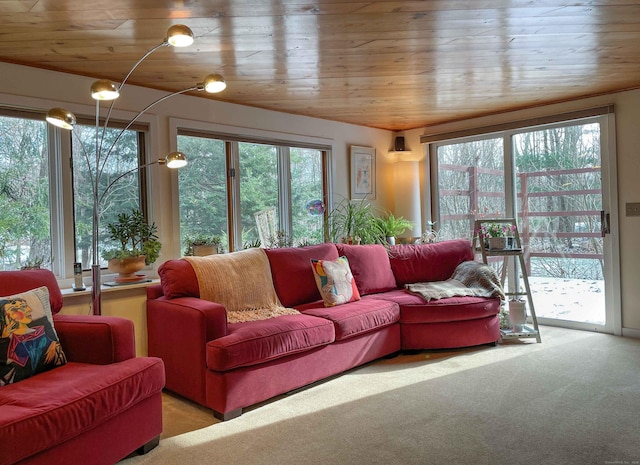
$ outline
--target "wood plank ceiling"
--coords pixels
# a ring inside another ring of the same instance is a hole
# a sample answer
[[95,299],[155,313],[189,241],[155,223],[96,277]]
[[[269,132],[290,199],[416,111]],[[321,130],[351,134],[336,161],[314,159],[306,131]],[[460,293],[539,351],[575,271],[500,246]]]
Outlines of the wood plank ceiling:
[[163,48],[146,60],[131,77],[129,83],[170,91],[186,89],[213,71],[223,74],[228,84],[227,90],[210,98],[251,106],[398,131],[487,114],[640,87],[640,0],[438,0],[406,1],[297,0],[63,0],[0,0],[0,60],[119,81],[145,52],[162,41],[170,24],[187,24],[196,34],[196,43],[185,49]]

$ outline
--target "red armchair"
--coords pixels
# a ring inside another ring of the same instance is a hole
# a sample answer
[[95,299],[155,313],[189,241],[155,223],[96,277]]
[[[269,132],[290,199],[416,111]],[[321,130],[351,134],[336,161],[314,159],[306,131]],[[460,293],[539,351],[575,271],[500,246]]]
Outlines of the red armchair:
[[162,426],[162,403],[161,394],[165,381],[164,365],[160,359],[152,357],[135,357],[134,330],[131,320],[115,317],[62,315],[58,314],[62,307],[62,296],[54,275],[49,270],[0,271],[0,296],[7,296],[27,291],[45,285],[49,291],[54,325],[67,360],[66,364],[11,384],[0,386],[0,465],[18,464],[67,464],[74,463],[113,464],[134,452],[146,453],[158,444]]

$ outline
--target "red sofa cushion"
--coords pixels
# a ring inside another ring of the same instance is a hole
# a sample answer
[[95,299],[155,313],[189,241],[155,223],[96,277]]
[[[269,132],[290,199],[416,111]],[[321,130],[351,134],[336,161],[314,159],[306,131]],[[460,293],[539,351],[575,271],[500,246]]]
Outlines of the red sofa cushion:
[[159,358],[135,358],[118,363],[106,365],[93,365],[70,362],[59,368],[39,374],[23,381],[0,388],[0,442],[11,446],[2,448],[0,459],[2,465],[18,462],[39,452],[56,446],[104,423],[141,401],[161,391],[164,385],[164,366]]
[[438,323],[478,319],[498,314],[501,303],[500,299],[470,296],[458,297],[453,297],[436,300],[427,301],[421,297],[410,293],[404,290],[397,290],[376,296],[377,299],[388,299],[399,304],[400,308],[400,323],[407,324]]
[[390,301],[378,300],[371,297],[356,301],[332,307],[324,307],[322,301],[297,308],[306,314],[322,318],[332,322],[335,326],[335,337],[337,341],[346,339],[393,324],[399,321],[400,313],[397,304]]
[[158,273],[161,279],[162,290],[165,296],[170,299],[181,297],[200,297],[199,292],[199,285],[197,277],[193,268],[189,262],[183,259],[169,260],[161,264],[158,269]]
[[339,254],[347,257],[359,291],[361,295],[383,292],[396,288],[396,281],[391,268],[388,252],[383,246],[374,244],[360,245],[336,244],[337,249]]
[[398,288],[410,283],[442,281],[450,278],[458,265],[464,261],[473,260],[474,256],[471,248],[471,244],[469,240],[458,239],[429,244],[390,246],[390,263]]
[[339,256],[334,243],[321,244],[297,248],[283,248],[265,249],[270,265],[274,287],[282,305],[286,307],[294,307],[301,304],[321,299],[312,270],[311,259],[328,260],[336,260]]
[[209,342],[206,347],[206,353],[207,367],[212,370],[225,371],[244,366],[249,366],[264,363],[268,361],[329,344],[335,340],[335,335],[333,325],[330,321],[304,315],[286,315],[268,319],[241,323],[229,324],[227,335]]

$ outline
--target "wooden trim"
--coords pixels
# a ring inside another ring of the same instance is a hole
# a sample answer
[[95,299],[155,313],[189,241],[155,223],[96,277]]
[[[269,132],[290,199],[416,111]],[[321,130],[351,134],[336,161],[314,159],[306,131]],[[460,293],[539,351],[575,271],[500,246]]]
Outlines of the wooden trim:
[[288,140],[268,137],[264,137],[249,135],[234,134],[218,132],[214,131],[210,132],[178,127],[178,135],[185,136],[205,138],[214,139],[232,142],[236,142],[282,146],[293,148],[298,148],[313,149],[323,151],[328,151],[332,149],[331,145],[321,144],[316,144],[303,141],[299,141],[295,139]]
[[613,104],[604,106],[570,112],[527,119],[474,128],[442,133],[422,135],[420,138],[420,143],[429,143],[462,138],[486,134],[496,133],[540,126],[581,119],[609,114],[613,114],[615,109]]

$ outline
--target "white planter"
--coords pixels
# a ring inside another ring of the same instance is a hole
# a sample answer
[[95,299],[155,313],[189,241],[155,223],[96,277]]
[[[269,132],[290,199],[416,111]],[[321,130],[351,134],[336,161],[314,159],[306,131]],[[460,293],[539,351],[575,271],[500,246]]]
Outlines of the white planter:
[[519,332],[523,331],[523,327],[526,322],[526,305],[524,301],[511,300],[507,303],[509,303],[509,318],[514,332]]

